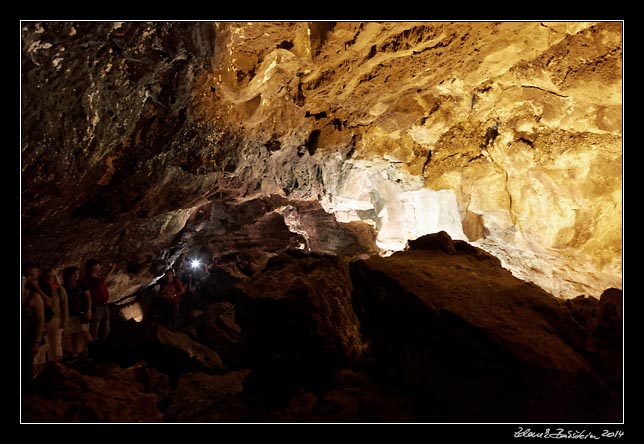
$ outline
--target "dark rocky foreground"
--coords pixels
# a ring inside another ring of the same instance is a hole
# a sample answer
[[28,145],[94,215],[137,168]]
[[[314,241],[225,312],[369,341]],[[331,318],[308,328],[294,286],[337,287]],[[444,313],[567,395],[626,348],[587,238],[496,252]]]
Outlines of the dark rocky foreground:
[[39,391],[22,398],[22,422],[554,422],[622,422],[622,291],[607,289],[599,300],[582,296],[568,301],[557,299],[536,286],[515,278],[492,256],[464,242],[452,240],[443,232],[410,242],[408,250],[388,257],[349,261],[337,256],[287,251],[268,259],[263,267],[245,275],[222,269],[202,286],[206,304],[187,313],[180,327],[172,331],[158,324],[150,294],[139,298],[145,314],[142,322],[126,321],[114,322],[114,330],[107,342],[91,349],[93,361],[51,365],[39,376]]

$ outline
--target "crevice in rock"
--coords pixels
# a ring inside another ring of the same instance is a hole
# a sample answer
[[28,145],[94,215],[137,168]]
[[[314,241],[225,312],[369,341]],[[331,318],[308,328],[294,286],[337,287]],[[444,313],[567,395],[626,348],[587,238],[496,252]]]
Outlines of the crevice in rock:
[[[555,95],[559,97],[565,98],[570,97],[565,95],[564,95],[535,85],[521,85],[522,88],[531,88],[538,89],[545,92]],[[564,79],[565,81],[565,76]]]
[[310,133],[305,145],[309,153],[309,155],[313,156],[316,152],[318,148],[318,145],[320,137],[321,131],[316,129],[317,130],[314,130]]
[[326,111],[322,111],[318,113],[311,113],[308,111],[305,112],[305,117],[314,117],[314,118],[316,121],[321,119],[322,118],[327,118],[327,114]]
[[310,36],[311,43],[311,47],[315,56],[319,53],[321,49],[324,45],[327,39],[329,34],[332,33],[336,25],[336,22],[328,21],[330,22],[309,22]]

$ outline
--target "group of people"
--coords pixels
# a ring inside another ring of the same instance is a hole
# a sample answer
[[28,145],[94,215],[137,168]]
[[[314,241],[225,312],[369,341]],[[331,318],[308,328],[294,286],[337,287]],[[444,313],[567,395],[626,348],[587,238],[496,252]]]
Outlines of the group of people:
[[33,262],[24,263],[22,269],[22,320],[21,324],[22,336],[22,383],[24,391],[31,391],[34,380],[43,365],[47,362],[63,360],[66,351],[70,359],[79,359],[87,356],[89,343],[96,340],[103,340],[109,335],[110,329],[109,306],[109,291],[106,284],[115,268],[115,264],[111,264],[107,272],[103,274],[103,267],[100,261],[94,258],[85,261],[82,279],[80,267],[72,264],[62,270],[62,284],[53,268],[44,268]]
[[[22,355],[23,389],[32,390],[34,380],[44,364],[65,359],[71,361],[88,358],[89,343],[106,339],[110,332],[109,290],[106,284],[115,268],[115,264],[110,264],[106,271],[99,260],[93,258],[85,261],[83,269],[75,265],[66,266],[61,273],[62,285],[54,268],[44,268],[33,262],[24,263],[22,269]],[[172,267],[168,268],[159,281],[159,296],[162,302],[161,321],[171,327],[177,327],[182,314],[190,305],[190,298],[198,294],[200,280],[207,275],[212,267],[217,266],[218,260],[214,257],[211,264],[190,264],[183,252]]]

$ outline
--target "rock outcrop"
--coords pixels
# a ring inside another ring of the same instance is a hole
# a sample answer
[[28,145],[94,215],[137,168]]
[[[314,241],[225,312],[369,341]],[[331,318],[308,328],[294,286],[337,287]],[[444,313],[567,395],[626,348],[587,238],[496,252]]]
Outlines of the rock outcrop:
[[[142,323],[129,321],[118,324],[106,342],[89,349],[99,367],[98,373],[91,365],[77,366],[75,379],[113,376],[99,373],[108,362],[119,363],[126,381],[131,370],[145,390],[121,395],[119,386],[111,387],[111,397],[128,396],[141,403],[149,393],[159,397],[156,402],[163,421],[174,422],[496,422],[617,422],[623,419],[622,319],[621,290],[608,289],[601,298],[558,299],[533,284],[515,278],[493,255],[441,232],[412,241],[409,249],[389,256],[349,261],[336,256],[290,251],[271,257],[262,270],[238,282],[234,302],[216,302],[189,313],[177,331],[156,325],[154,313],[144,313]],[[38,382],[48,388],[41,394],[59,402],[54,416],[77,421],[109,422],[120,416],[109,410],[99,417],[73,416],[74,406],[85,395],[76,387],[74,400],[57,391],[60,384],[47,375]],[[30,419],[51,418],[39,409],[39,396],[32,395],[22,400]],[[56,365],[54,374],[69,372]]]
[[[520,421],[527,418],[537,421],[586,421],[619,420],[621,388],[609,382],[603,369],[593,364],[593,355],[585,348],[587,335],[597,329],[578,322],[566,304],[534,285],[517,279],[501,267],[498,259],[461,241],[453,241],[443,232],[414,241],[409,251],[396,253],[388,258],[373,258],[352,263],[351,271],[354,288],[354,302],[364,337],[369,340],[374,372],[382,379],[407,391],[418,393],[424,416],[444,421],[483,418],[494,421]],[[604,364],[621,374],[621,358],[615,354]],[[614,349],[612,345],[604,348],[604,353]]]
[[[144,363],[139,364],[123,369],[114,364],[95,366],[81,371],[61,364],[52,364],[39,377],[38,383],[39,389],[38,394],[30,394],[22,398],[22,422],[69,423],[73,422],[88,423],[149,423],[162,422],[163,418],[162,413],[156,408],[161,397],[150,388],[150,373]],[[163,376],[159,375],[158,384],[163,384]]]
[[360,359],[365,348],[360,335],[359,324],[351,304],[351,293],[352,289],[348,263],[338,257],[312,254],[308,255],[296,251],[287,252],[269,260],[265,269],[259,274],[240,285],[242,293],[236,312],[237,322],[254,358],[253,371],[246,382],[247,393],[260,392],[259,397],[285,401],[297,387],[320,390],[329,386],[333,374],[339,369],[355,365]]

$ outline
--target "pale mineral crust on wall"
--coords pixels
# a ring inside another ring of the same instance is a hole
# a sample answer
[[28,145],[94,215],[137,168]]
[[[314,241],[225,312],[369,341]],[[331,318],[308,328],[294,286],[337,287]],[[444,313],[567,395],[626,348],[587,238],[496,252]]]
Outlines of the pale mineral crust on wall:
[[[385,254],[404,247],[407,240],[444,229],[454,239],[468,240],[498,257],[516,276],[535,283],[556,296],[599,295],[608,287],[622,288],[622,22],[405,22],[37,23],[23,23],[22,104],[23,250],[30,255],[73,262],[95,250],[129,264],[128,276],[123,276],[122,292],[148,278],[145,267],[165,254],[178,233],[187,229],[207,201],[211,205],[199,225],[214,250],[232,236],[257,248],[257,226],[289,245],[299,243],[314,250],[356,253],[356,244],[371,254],[376,246]],[[266,212],[248,219],[241,212],[256,206]],[[322,209],[334,215],[337,222],[316,221]],[[234,206],[240,213],[217,213]],[[373,230],[373,241],[364,240],[368,230]],[[271,205],[252,205],[256,198]]]
[[[289,23],[277,28],[271,23],[217,25],[222,35],[214,54],[215,87],[242,125],[247,137],[278,148],[267,160],[238,167],[237,172],[263,178],[257,187],[263,191],[277,191],[296,177],[300,187],[289,191],[301,198],[319,197],[327,210],[342,218],[367,220],[379,230],[380,247],[398,249],[408,239],[424,234],[405,229],[405,224],[420,226],[429,219],[454,212],[423,199],[411,206],[415,214],[403,209],[404,194],[424,188],[454,192],[465,233],[448,221],[441,226],[455,238],[467,238],[500,257],[505,265],[523,279],[534,281],[556,295],[567,297],[584,293],[598,296],[607,286],[621,287],[622,201],[622,28],[620,23],[551,23],[529,22],[497,23]],[[310,178],[318,164],[322,172],[323,181]],[[316,164],[300,172],[304,162]],[[348,210],[361,213],[347,218]]]

